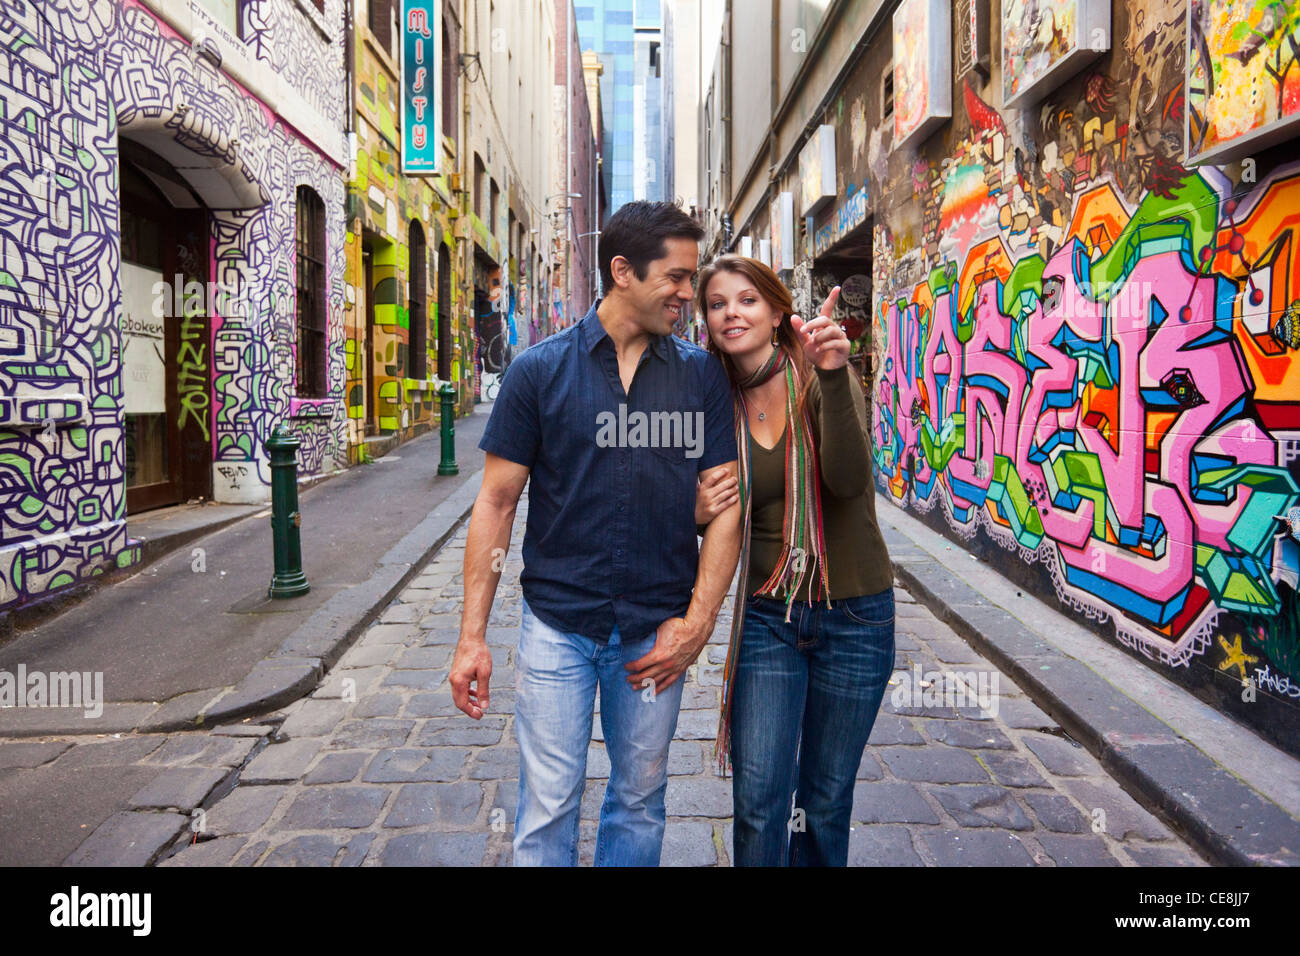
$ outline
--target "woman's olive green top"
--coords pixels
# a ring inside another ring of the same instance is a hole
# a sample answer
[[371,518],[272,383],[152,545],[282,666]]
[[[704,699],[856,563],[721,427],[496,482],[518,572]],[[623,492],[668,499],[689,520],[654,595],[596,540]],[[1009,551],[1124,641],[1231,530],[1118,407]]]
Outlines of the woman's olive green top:
[[[830,372],[817,371],[808,393],[808,407],[819,455],[824,534],[831,600],[879,593],[892,587],[893,573],[887,549],[876,520],[874,486],[865,396],[857,377],[847,366]],[[786,450],[789,422],[776,446],[768,451],[750,436],[751,544],[746,593],[753,594],[771,575],[783,548]]]

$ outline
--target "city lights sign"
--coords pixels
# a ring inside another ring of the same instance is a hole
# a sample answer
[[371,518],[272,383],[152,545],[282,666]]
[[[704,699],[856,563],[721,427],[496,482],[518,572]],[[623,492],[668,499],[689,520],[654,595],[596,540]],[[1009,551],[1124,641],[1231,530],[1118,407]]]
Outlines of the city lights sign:
[[402,0],[402,58],[401,62],[402,112],[402,135],[401,168],[405,175],[433,175],[437,173],[441,151],[440,109],[441,99],[441,0]]

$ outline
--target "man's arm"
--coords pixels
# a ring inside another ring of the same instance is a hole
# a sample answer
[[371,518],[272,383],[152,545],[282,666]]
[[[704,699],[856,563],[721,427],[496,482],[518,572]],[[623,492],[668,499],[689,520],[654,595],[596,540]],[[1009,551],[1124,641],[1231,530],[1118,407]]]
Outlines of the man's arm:
[[[657,693],[674,683],[698,657],[712,632],[716,619],[737,566],[742,531],[740,505],[736,502],[712,520],[705,530],[693,594],[685,617],[669,619],[659,626],[655,646],[648,654],[624,666],[632,673],[627,680],[635,687],[653,687]],[[736,476],[737,463],[732,461],[701,472],[701,478],[706,480],[718,471]]]
[[488,452],[486,456],[483,480],[470,519],[463,570],[464,592],[460,634],[449,677],[455,705],[472,718],[479,719],[488,709],[492,659],[486,644],[486,627],[509,541],[519,498],[531,472],[529,468]]

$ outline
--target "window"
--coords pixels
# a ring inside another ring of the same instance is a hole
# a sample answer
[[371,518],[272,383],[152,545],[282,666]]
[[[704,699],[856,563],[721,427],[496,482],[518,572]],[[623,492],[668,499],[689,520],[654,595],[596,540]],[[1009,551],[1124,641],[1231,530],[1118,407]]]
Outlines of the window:
[[381,49],[396,57],[396,43],[399,32],[396,26],[397,13],[396,5],[400,0],[368,0],[368,26]]
[[395,60],[399,60],[400,56],[399,49],[399,44],[402,32],[399,26],[399,0],[389,0],[389,23],[388,50],[391,57]]
[[326,397],[326,315],[325,290],[325,216],[322,199],[308,186],[299,186],[297,192],[296,225],[296,391],[298,397]]
[[894,66],[892,61],[883,74],[881,88],[881,111],[882,119],[887,119],[892,116],[894,105]]
[[484,215],[482,203],[483,183],[485,176],[485,169],[481,158],[476,152],[474,160],[473,201],[473,213],[482,220]]
[[443,135],[455,141],[457,137],[457,110],[458,52],[452,31],[445,16],[442,23],[442,125]]
[[451,378],[452,339],[451,316],[451,280],[450,257],[446,244],[440,244],[438,251],[437,274],[438,291],[437,302],[437,350],[438,378],[448,382]]
[[242,39],[241,30],[239,25],[240,15],[238,0],[199,0],[199,5],[212,15],[214,19]]
[[418,221],[412,221],[409,228],[408,245],[408,288],[409,292],[408,335],[408,377],[415,379],[425,379],[427,375],[427,274],[428,268],[426,243],[423,229]]
[[487,224],[489,231],[495,235],[498,227],[498,222],[500,211],[500,190],[494,179],[491,183],[489,218]]

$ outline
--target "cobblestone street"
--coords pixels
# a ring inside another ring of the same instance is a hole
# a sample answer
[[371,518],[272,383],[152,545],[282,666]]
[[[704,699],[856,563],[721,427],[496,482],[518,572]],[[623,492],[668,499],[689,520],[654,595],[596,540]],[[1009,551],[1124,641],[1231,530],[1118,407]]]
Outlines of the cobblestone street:
[[[488,632],[494,658],[491,699],[495,713],[476,723],[455,711],[446,678],[458,631],[465,530],[461,530],[352,648],[311,695],[286,709],[283,724],[251,724],[174,737],[149,759],[190,767],[197,777],[218,751],[251,754],[233,789],[196,818],[197,839],[161,865],[509,865],[517,790],[518,753],[513,732],[513,662],[520,618],[519,555],[527,500],[523,500]],[[857,776],[849,863],[856,865],[1204,865],[1186,845],[1124,793],[1087,752],[1073,743],[1003,675],[996,717],[972,707],[897,707],[887,695]],[[712,758],[729,611],[725,610],[709,646],[688,675],[677,733],[670,754],[664,865],[729,865],[731,850],[731,784],[713,773]],[[899,587],[897,631],[897,671],[993,671],[992,667]],[[581,861],[590,864],[608,764],[597,718],[588,760],[589,781],[582,804]]]

